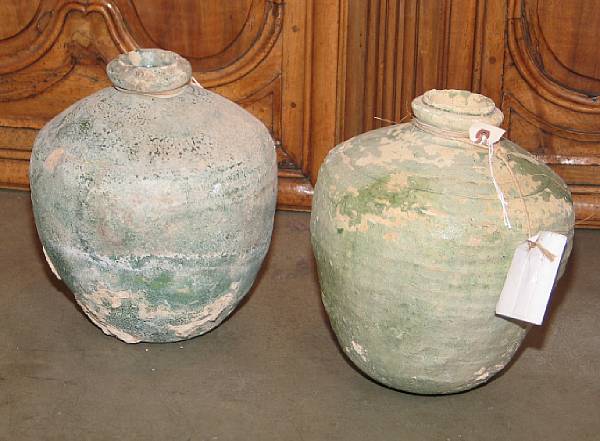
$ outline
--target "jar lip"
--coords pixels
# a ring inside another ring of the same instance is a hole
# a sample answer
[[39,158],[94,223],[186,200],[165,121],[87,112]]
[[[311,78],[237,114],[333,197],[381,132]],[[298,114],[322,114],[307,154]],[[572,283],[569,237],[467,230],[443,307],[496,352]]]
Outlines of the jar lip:
[[192,70],[190,62],[174,52],[156,48],[141,48],[120,55],[109,63],[107,67],[107,74],[114,85],[118,88],[133,92],[148,93],[164,92],[181,88],[191,81]]
[[477,122],[485,123],[499,127],[503,120],[503,115],[491,99],[483,95],[464,90],[437,90],[433,89],[415,98],[412,102],[412,109],[415,117],[425,123],[445,129],[456,131],[468,131],[471,125]]
[[437,109],[459,114],[477,116],[490,115],[495,109],[495,103],[489,98],[483,95],[464,90],[451,89],[443,90],[432,89],[424,93],[422,99],[423,103]]

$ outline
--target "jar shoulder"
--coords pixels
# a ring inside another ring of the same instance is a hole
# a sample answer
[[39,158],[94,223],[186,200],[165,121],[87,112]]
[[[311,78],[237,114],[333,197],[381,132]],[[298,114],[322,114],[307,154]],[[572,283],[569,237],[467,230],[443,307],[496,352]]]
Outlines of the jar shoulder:
[[176,97],[165,99],[119,92],[112,88],[106,88],[77,102],[58,115],[41,130],[35,142],[32,154],[32,167],[44,161],[58,148],[66,155],[86,163],[95,162],[105,162],[117,166],[121,164],[145,170],[183,165],[199,161],[215,164],[237,161],[250,162],[275,160],[274,143],[266,127],[248,112],[236,104],[212,92],[190,86],[188,91]]

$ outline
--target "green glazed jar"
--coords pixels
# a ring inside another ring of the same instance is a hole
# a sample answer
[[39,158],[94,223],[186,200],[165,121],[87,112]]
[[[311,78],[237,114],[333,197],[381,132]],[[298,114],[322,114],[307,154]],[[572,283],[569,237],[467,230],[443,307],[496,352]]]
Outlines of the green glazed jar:
[[[321,168],[314,195],[311,222],[312,242],[318,266],[323,302],[340,345],[351,360],[367,375],[392,388],[420,394],[445,394],[467,390],[485,382],[506,366],[526,335],[527,324],[495,315],[495,307],[516,247],[528,238],[528,233],[546,230],[564,234],[568,239],[559,270],[560,278],[572,247],[574,216],[570,193],[564,182],[546,166],[512,142],[504,140],[495,145],[499,156],[493,158],[494,175],[506,199],[510,228],[504,223],[502,206],[490,175],[487,150],[459,139],[468,137],[468,129],[475,121],[499,126],[503,116],[490,99],[467,91],[431,90],[411,103],[416,121],[373,130],[344,142],[330,152]],[[444,132],[461,135],[449,137]]]
[[229,315],[251,287],[270,243],[276,201],[277,167],[273,140],[263,124],[236,104],[212,92],[190,84],[192,68],[189,62],[175,53],[156,49],[144,49],[121,55],[107,66],[107,72],[115,87],[106,88],[77,102],[49,122],[39,133],[32,151],[30,174],[32,202],[38,233],[51,267],[73,292],[77,301],[88,317],[106,333],[127,342],[165,342],[187,339],[207,332],[219,324]]

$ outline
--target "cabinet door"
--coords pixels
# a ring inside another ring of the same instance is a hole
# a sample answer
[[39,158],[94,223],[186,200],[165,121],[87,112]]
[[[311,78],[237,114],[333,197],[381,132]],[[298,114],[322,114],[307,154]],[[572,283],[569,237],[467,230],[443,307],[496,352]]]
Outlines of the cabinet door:
[[237,102],[263,121],[276,140],[280,174],[279,207],[305,209],[310,207],[311,185],[311,155],[308,133],[311,122],[311,81],[313,33],[319,33],[313,26],[313,4],[311,0],[185,0],[0,0],[0,164],[0,186],[26,189],[29,155],[37,132],[48,120],[74,102],[99,89],[110,86],[105,73],[105,64],[120,53],[140,47],[158,47],[178,52],[190,60],[196,79],[204,86]]
[[573,194],[579,226],[600,227],[600,48],[598,44],[598,30],[600,26],[600,10],[596,0],[581,0],[577,2],[566,2],[558,0],[510,0],[508,6],[507,29],[507,42],[508,52],[504,72],[503,105],[509,137],[550,165],[569,185]]

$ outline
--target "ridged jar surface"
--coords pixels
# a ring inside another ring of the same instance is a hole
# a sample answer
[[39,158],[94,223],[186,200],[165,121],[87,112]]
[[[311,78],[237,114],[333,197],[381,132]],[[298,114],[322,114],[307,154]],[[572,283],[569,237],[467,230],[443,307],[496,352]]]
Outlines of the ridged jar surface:
[[85,313],[105,332],[128,342],[181,340],[205,333],[220,323],[235,307],[250,288],[269,246],[276,200],[276,162],[273,142],[265,126],[239,106],[207,90],[189,86],[181,95],[163,99],[107,88],[76,103],[53,119],[39,134],[33,149],[30,174],[33,206],[37,228],[49,262],[72,291]]
[[[323,302],[340,345],[351,360],[367,375],[392,388],[423,394],[451,393],[469,389],[487,380],[504,367],[518,348],[528,329],[523,323],[495,316],[495,309],[515,248],[527,238],[527,222],[522,199],[506,166],[497,160],[494,165],[496,177],[507,198],[512,229],[504,226],[501,206],[490,177],[487,150],[433,135],[416,127],[411,123],[378,129],[351,139],[332,150],[321,168],[314,196],[311,231],[322,291]],[[564,183],[547,167],[510,142],[503,141],[498,148],[505,155],[520,185],[529,212],[532,231],[548,230],[566,234],[569,238],[561,266],[562,271],[571,249],[574,219],[570,194]]]

